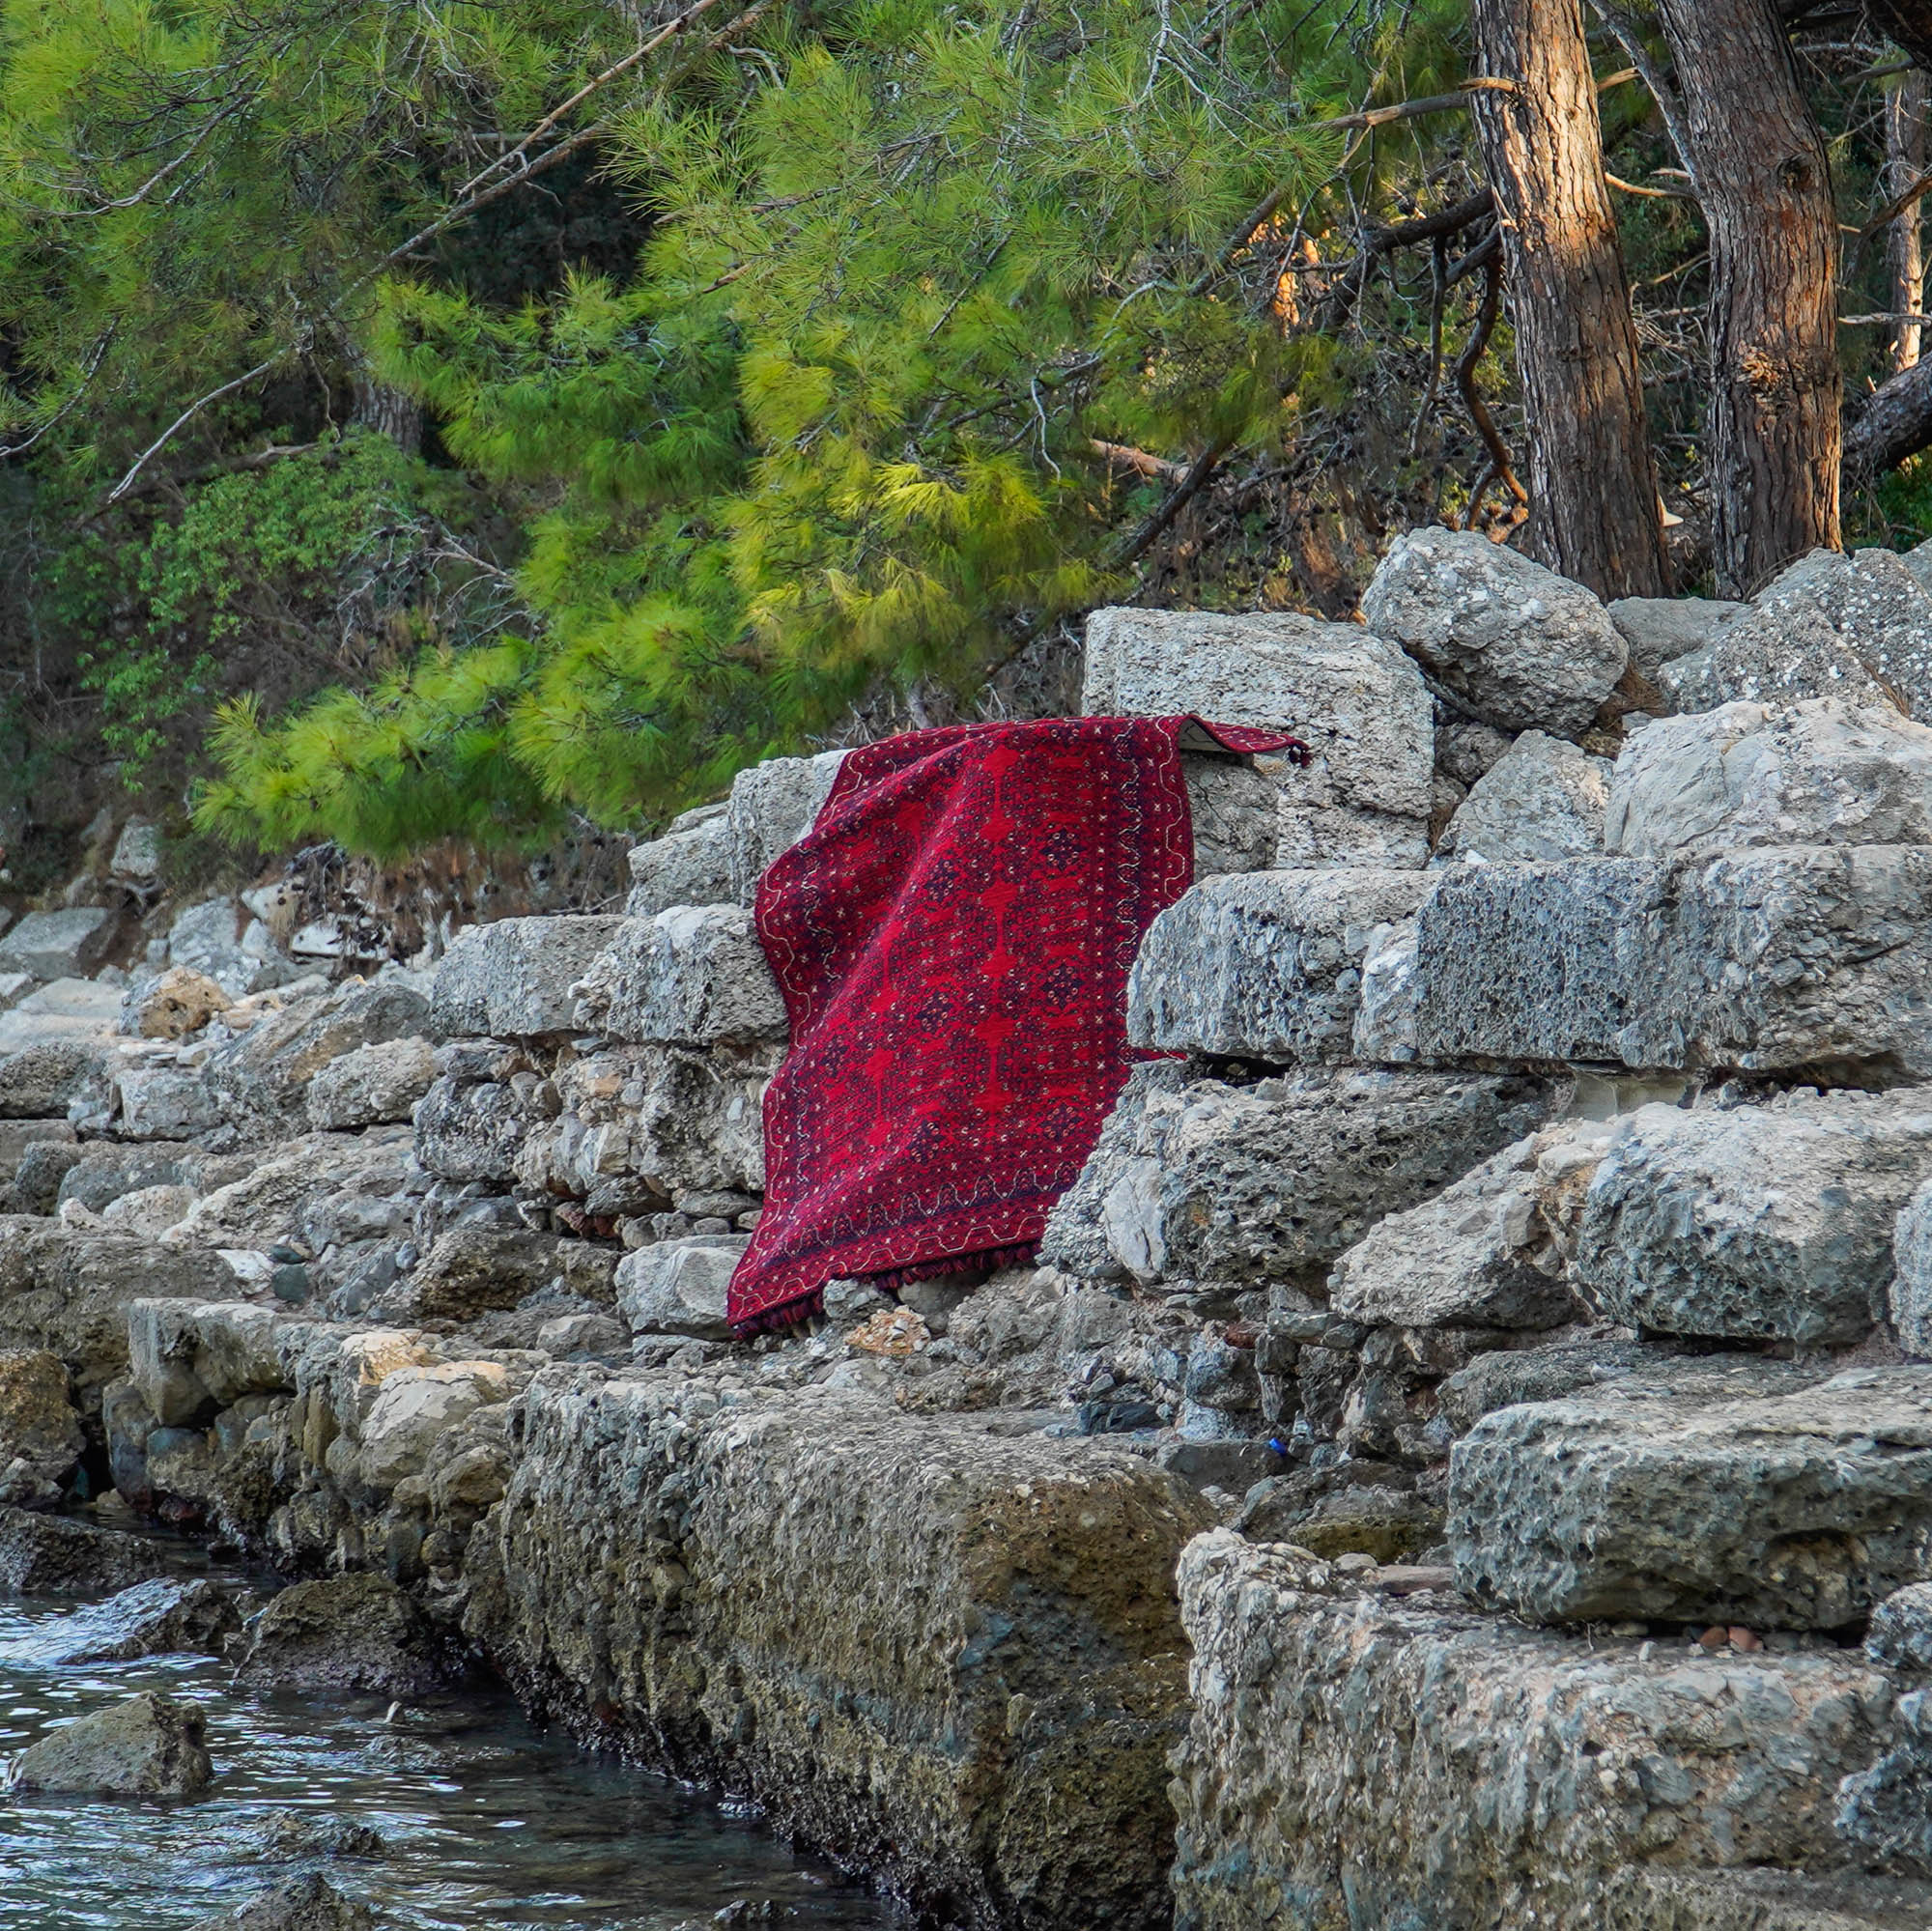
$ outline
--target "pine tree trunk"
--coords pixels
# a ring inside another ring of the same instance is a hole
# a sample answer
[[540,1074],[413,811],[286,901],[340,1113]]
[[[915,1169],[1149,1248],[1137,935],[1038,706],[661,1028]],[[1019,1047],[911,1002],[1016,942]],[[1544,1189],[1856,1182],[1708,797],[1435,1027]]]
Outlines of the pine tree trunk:
[[[1928,84],[1925,74],[1916,70],[1901,76],[1888,98],[1886,121],[1888,160],[1883,191],[1889,198],[1904,194],[1925,170]],[[1893,314],[1915,316],[1921,312],[1924,283],[1921,205],[1916,200],[1889,223],[1888,245]],[[1916,321],[1895,323],[1889,353],[1893,373],[1915,365],[1919,360],[1921,328]]]
[[1601,156],[1601,131],[1579,0],[1472,0],[1480,72],[1511,87],[1477,92],[1473,102],[1486,169],[1494,190],[1504,236],[1506,276],[1528,434],[1529,551],[1548,565],[1608,597],[1668,594],[1669,575],[1648,439],[1629,291]]
[[1839,543],[1840,384],[1836,359],[1834,294],[1838,236],[1826,151],[1801,90],[1774,0],[1658,0],[1658,14],[1674,56],[1690,153],[1684,157],[1701,202],[1710,241],[1712,399],[1706,456],[1712,508],[1714,559],[1720,595],[1748,595],[1799,555]]
[[352,422],[386,436],[407,456],[420,454],[423,432],[422,409],[414,399],[371,378],[365,366],[357,365],[352,372],[353,406]]

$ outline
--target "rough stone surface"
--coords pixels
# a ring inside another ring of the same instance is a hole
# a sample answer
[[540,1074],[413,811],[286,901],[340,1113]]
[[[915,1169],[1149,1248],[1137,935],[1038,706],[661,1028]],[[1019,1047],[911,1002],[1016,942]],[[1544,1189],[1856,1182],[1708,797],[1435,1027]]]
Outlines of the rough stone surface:
[[86,1109],[100,1103],[108,1088],[104,1060],[96,1046],[78,1042],[59,1042],[32,1046],[0,1060],[0,1119],[23,1120],[64,1117],[73,1108]]
[[429,1030],[439,1038],[476,1036],[520,1037],[564,1034],[576,1030],[572,987],[625,922],[614,916],[519,918],[468,927],[457,934],[437,970],[430,998]]
[[1652,1069],[1862,1067],[1868,1076],[1932,1073],[1932,849],[1921,847],[1772,847],[1680,863],[1614,858],[1551,866],[1457,867],[1443,874],[1418,909],[1414,1042],[1422,1059],[1606,1063]]
[[1866,1655],[1877,1664],[1923,1675],[1932,1672],[1932,1582],[1916,1582],[1894,1592],[1878,1604],[1872,1613],[1865,1643]]
[[1605,842],[1612,854],[1638,858],[1719,852],[1743,845],[1932,844],[1932,728],[1907,720],[1889,705],[1861,707],[1826,697],[1777,709],[1737,702],[1699,715],[1656,721],[1629,741],[1615,764]]
[[758,880],[771,862],[810,830],[838,775],[846,753],[836,749],[811,757],[771,758],[747,768],[734,778],[724,822],[732,897],[744,908],[753,905]]
[[380,1921],[368,1907],[348,1899],[320,1874],[310,1873],[292,1880],[227,1912],[200,1921],[192,1931],[375,1931]]
[[1782,1873],[1750,1871],[1758,1863],[1796,1866],[1828,1898],[1827,1878],[1852,1860],[1833,1826],[1837,1778],[1867,1765],[1879,1746],[1890,1685],[1856,1653],[1693,1656],[1596,1634],[1583,1639],[1475,1617],[1441,1600],[1351,1593],[1331,1565],[1218,1531],[1190,1545],[1179,1567],[1182,1611],[1192,1646],[1193,1720],[1176,1758],[1177,1922],[1192,1931],[1255,1931],[1277,1926],[1456,1931],[1524,1925],[1553,1931],[1901,1931],[1918,1919],[1811,1914]]
[[166,1065],[147,1067],[134,1066],[118,1069],[113,1078],[120,1134],[134,1141],[178,1141],[215,1130],[225,1122],[220,1103],[197,1073]]
[[1436,850],[1439,857],[1482,860],[1493,864],[1565,860],[1600,854],[1604,847],[1605,816],[1609,797],[1611,765],[1540,730],[1525,730],[1485,777],[1478,780],[1451,820]]
[[352,1574],[298,1584],[276,1596],[257,1620],[237,1679],[256,1688],[370,1695],[413,1699],[447,1687],[463,1672],[447,1646],[408,1595],[384,1576]]
[[627,1255],[616,1270],[617,1305],[632,1332],[676,1334],[715,1340],[726,1339],[730,1331],[725,1316],[727,1285],[738,1261],[749,1244],[749,1237],[707,1235],[654,1244]]
[[1259,768],[1257,760],[1183,752],[1181,762],[1189,798],[1196,881],[1225,874],[1265,869],[1274,864],[1280,812],[1280,780],[1270,769]]
[[1128,985],[1128,1033],[1135,1044],[1248,1057],[1271,1063],[1347,1060],[1350,1055],[1364,954],[1378,928],[1413,913],[1431,885],[1427,875],[1394,868],[1253,872],[1199,884],[1155,919],[1144,939]]
[[559,1242],[550,1235],[517,1227],[458,1225],[440,1235],[425,1260],[417,1277],[417,1306],[424,1319],[467,1320],[486,1311],[514,1308],[524,1296],[547,1285],[560,1271]]
[[1932,1178],[1917,1188],[1898,1213],[1892,1239],[1892,1273],[1889,1293],[1889,1311],[1902,1348],[1914,1356],[1932,1357]]
[[1422,866],[1431,803],[1433,714],[1422,680],[1398,648],[1355,627],[1284,613],[1220,614],[1120,608],[1097,611],[1089,617],[1082,710],[1089,715],[1158,716],[1190,712],[1211,721],[1291,730],[1310,748],[1311,763],[1302,769],[1273,758],[1256,760],[1280,792],[1275,866]]
[[1577,1276],[1586,1292],[1613,1320],[1664,1332],[1740,1340],[1778,1338],[1808,1346],[1856,1342],[1883,1316],[1893,1271],[1893,1222],[1932,1169],[1932,1092],[1914,1088],[1882,1094],[1796,1093],[1767,1105],[1719,1109],[1648,1105],[1619,1122],[1585,1195],[1577,1246]]
[[1140,1459],[1095,1445],[1002,1436],[955,1417],[916,1415],[832,1391],[720,1403],[710,1389],[619,1382],[575,1390],[537,1383],[526,1399],[526,1452],[499,1516],[470,1544],[471,1629],[532,1705],[681,1774],[715,1778],[764,1803],[773,1821],[868,1869],[916,1909],[1014,1927],[1166,1926],[1173,1839],[1164,1763],[1182,1714],[1183,1649],[1170,1583],[1176,1555],[1208,1515],[1198,1495]]
[[1383,1216],[1418,1205],[1485,1157],[1541,1125],[1554,1101],[1550,1086],[1537,1079],[1349,1069],[1307,1073],[1236,1087],[1209,1079],[1177,1086],[1148,1080],[1135,1089],[1069,1196],[1049,1223],[1046,1250],[1059,1265],[1093,1278],[1236,1282],[1321,1276]]
[[1401,646],[1489,721],[1507,730],[1540,729],[1573,737],[1587,727],[1626,668],[1628,645],[1594,593],[1479,535],[1430,527],[1407,532],[1393,545],[1362,596],[1362,618],[1370,630]]
[[77,1607],[31,1643],[31,1660],[38,1664],[70,1666],[174,1655],[220,1655],[227,1639],[241,1631],[242,1617],[234,1598],[207,1576],[185,1581],[158,1576],[117,1594],[105,1601]]
[[214,980],[233,1000],[294,981],[301,972],[275,944],[266,925],[232,898],[218,898],[188,907],[176,917],[168,933],[168,964],[190,968]]
[[1695,598],[1675,599],[1632,597],[1614,600],[1606,606],[1609,617],[1628,642],[1631,665],[1647,678],[1654,678],[1660,667],[1711,644],[1715,637],[1750,607],[1740,603]]
[[80,1521],[0,1505],[0,1588],[18,1594],[56,1597],[95,1597],[131,1587],[160,1575],[165,1562],[158,1546],[136,1536],[103,1530]]
[[1448,1533],[1461,1587],[1476,1598],[1544,1621],[1641,1617],[1757,1628],[1835,1629],[1860,1619],[1892,1591],[1924,1576],[1932,1555],[1932,1374],[1925,1369],[1858,1369],[1784,1395],[1713,1401],[1605,1388],[1591,1396],[1501,1409],[1481,1419],[1452,1450]]
[[149,1038],[181,1038],[201,1031],[215,1014],[230,1009],[234,1002],[217,981],[190,966],[172,966],[128,998],[124,1007],[124,1029]]
[[578,1018],[582,1028],[635,1043],[752,1046],[786,1038],[788,1026],[783,1001],[767,963],[752,915],[738,906],[676,907],[648,920],[625,921],[586,970],[579,985]]
[[732,902],[735,896],[732,874],[727,803],[721,802],[687,812],[675,819],[663,837],[632,846],[627,860],[632,885],[624,906],[627,918],[647,918],[671,907]]
[[58,1358],[44,1349],[0,1351],[0,1503],[27,1506],[51,1506],[59,1501],[63,1489],[78,1463],[84,1443],[79,1417],[70,1402],[68,1373]]
[[361,1046],[330,1062],[313,1076],[306,1095],[309,1123],[318,1131],[352,1129],[372,1124],[407,1122],[435,1078],[434,1055],[427,1039],[407,1037]]
[[198,1706],[146,1691],[111,1708],[96,1711],[43,1736],[22,1752],[14,1764],[14,1786],[22,1791],[153,1798],[199,1796],[213,1781],[213,1768],[205,1743],[205,1718]]
[[30,1148],[50,1143],[72,1147],[77,1139],[72,1125],[65,1120],[0,1121],[0,1178],[15,1178]]
[[404,1478],[421,1471],[438,1437],[480,1408],[505,1400],[509,1392],[507,1372],[499,1363],[469,1361],[397,1370],[384,1380],[360,1429],[359,1474],[373,1489],[391,1490]]
[[99,960],[113,935],[114,919],[111,911],[99,907],[29,913],[0,938],[0,968],[28,973],[43,981],[86,975]]
[[414,1110],[416,1155],[428,1172],[457,1183],[488,1182],[505,1186],[517,1176],[519,1156],[534,1122],[543,1116],[532,1107],[530,1093],[508,1084],[464,1080],[447,1073],[434,1082]]

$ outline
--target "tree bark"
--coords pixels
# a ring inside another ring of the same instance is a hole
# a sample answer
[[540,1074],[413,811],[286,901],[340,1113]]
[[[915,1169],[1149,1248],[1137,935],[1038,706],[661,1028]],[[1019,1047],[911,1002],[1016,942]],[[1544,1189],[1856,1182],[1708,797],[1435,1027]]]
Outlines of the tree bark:
[[1701,202],[1710,241],[1712,399],[1706,454],[1716,570],[1720,595],[1747,596],[1793,559],[1839,542],[1840,383],[1836,360],[1834,289],[1839,241],[1826,150],[1804,98],[1774,0],[1658,0],[1658,14],[1674,57],[1690,150],[1684,157]]
[[1504,238],[1506,275],[1529,442],[1527,549],[1547,565],[1608,597],[1668,594],[1669,573],[1648,438],[1629,290],[1602,160],[1600,124],[1579,0],[1472,0],[1479,72],[1511,86],[1475,92],[1473,106],[1485,165],[1495,195]]
[[[1926,169],[1927,75],[1917,70],[1902,75],[1886,99],[1887,158],[1883,190],[1888,199],[1905,194]],[[1920,313],[1924,283],[1921,207],[1916,199],[1888,224],[1888,255],[1890,273],[1892,314],[1913,317]],[[1889,353],[1893,373],[1916,365],[1920,355],[1921,327],[1917,321],[1896,322]]]

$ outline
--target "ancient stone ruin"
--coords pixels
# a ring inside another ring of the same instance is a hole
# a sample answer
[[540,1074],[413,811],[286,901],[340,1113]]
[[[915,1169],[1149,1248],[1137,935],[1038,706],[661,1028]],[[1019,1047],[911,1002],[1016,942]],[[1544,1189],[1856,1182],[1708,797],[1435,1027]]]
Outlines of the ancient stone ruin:
[[124,1547],[61,1505],[103,1491],[304,1576],[242,1645],[256,1680],[413,1686],[480,1659],[587,1742],[734,1791],[939,1921],[977,1926],[1449,1931],[1509,1925],[1840,1931],[1932,1922],[1932,556],[1814,554],[1747,605],[1612,605],[1476,536],[1430,530],[1400,541],[1369,588],[1363,623],[1111,610],[1089,622],[1086,708],[1291,728],[1312,747],[1310,767],[1189,755],[1199,882],[1149,931],[1130,986],[1132,1036],[1150,1049],[1031,1268],[878,1294],[837,1284],[814,1329],[731,1342],[724,1290],[760,1208],[759,1093],[785,1050],[785,1017],[748,910],[759,872],[810,824],[840,754],[767,762],[634,854],[622,915],[507,920],[463,930],[433,970],[306,980],[233,908],[196,908],[126,993],[87,978],[89,931],[24,923],[0,948],[20,978],[0,1026],[0,1585],[123,1585]]

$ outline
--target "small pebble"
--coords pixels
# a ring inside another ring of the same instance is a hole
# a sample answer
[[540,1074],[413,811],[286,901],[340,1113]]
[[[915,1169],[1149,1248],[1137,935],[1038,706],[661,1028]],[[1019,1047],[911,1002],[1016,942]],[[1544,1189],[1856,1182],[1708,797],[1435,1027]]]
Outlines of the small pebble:
[[1372,1574],[1378,1568],[1375,1558],[1364,1552],[1356,1551],[1343,1554],[1335,1559],[1332,1565],[1336,1573],[1346,1577],[1361,1577]]
[[1729,1632],[1724,1626],[1712,1626],[1698,1637],[1694,1646],[1713,1652],[1723,1648],[1729,1643]]

